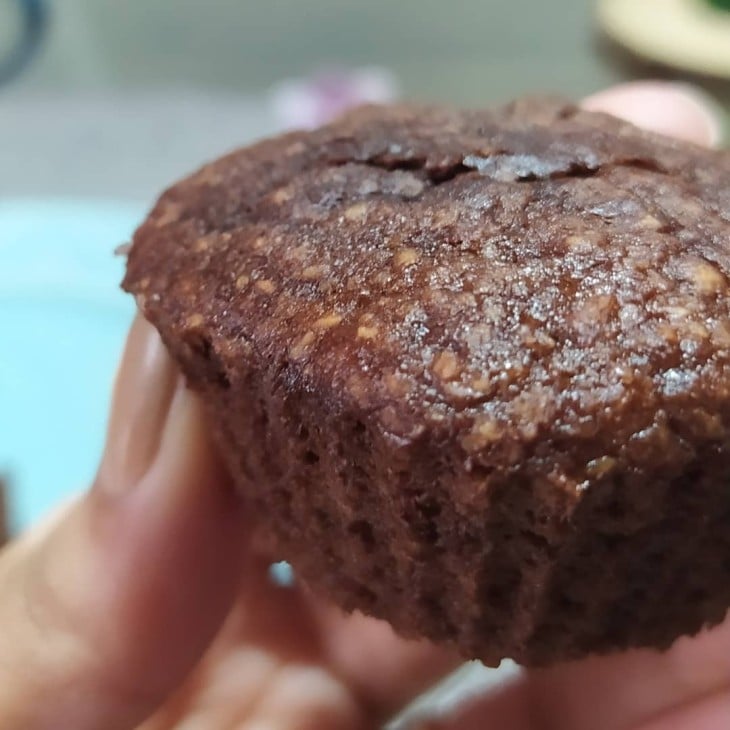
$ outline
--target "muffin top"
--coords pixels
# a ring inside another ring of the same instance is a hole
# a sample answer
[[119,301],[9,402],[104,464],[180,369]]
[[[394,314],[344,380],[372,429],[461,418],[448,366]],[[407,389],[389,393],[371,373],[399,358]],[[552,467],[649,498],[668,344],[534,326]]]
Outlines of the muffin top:
[[682,457],[666,451],[668,444],[728,440],[730,425],[730,305],[727,294],[730,271],[730,156],[652,134],[606,115],[587,112],[560,100],[524,99],[495,111],[412,106],[364,107],[317,131],[287,134],[228,154],[167,190],[134,236],[124,284],[168,342],[183,337],[206,350],[223,387],[248,374],[252,360],[271,373],[286,371],[286,388],[319,392],[325,409],[363,413],[396,443],[407,443],[427,432],[457,442],[465,458],[506,468],[528,457],[549,461],[554,478],[573,489],[618,467]]

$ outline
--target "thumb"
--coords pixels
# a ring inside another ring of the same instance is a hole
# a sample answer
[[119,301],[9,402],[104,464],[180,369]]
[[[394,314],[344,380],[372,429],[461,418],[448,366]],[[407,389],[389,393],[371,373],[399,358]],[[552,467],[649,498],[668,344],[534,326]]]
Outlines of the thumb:
[[212,454],[198,401],[184,386],[153,328],[139,318],[132,327],[116,386],[106,449],[95,487],[48,524],[32,532],[0,553],[0,714],[4,730],[129,729],[149,715],[186,676],[212,640],[233,601],[243,549],[241,510]]
[[610,113],[649,130],[704,146],[716,146],[721,142],[723,129],[720,114],[709,96],[692,85],[672,82],[650,81],[639,81],[618,85],[590,96],[583,101],[582,106],[589,110]]

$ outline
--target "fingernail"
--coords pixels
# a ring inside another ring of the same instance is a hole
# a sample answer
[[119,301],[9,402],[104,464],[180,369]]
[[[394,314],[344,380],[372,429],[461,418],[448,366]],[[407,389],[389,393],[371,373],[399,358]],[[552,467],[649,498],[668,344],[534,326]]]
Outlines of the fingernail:
[[146,320],[139,316],[135,319],[129,334],[115,384],[104,452],[96,483],[97,489],[110,494],[119,494],[131,490],[150,468],[160,448],[163,430],[168,418],[179,375],[157,332]]
[[[672,83],[678,98],[685,98],[688,117],[688,127],[694,113],[694,124],[700,138],[700,143],[711,147],[720,146],[724,140],[728,119],[722,108],[715,98],[698,86],[688,83]],[[691,111],[694,104],[694,112]]]
[[722,141],[724,123],[721,109],[711,96],[696,86],[685,83],[649,81],[640,81],[620,85],[586,98],[582,105],[586,109],[605,112],[617,116],[646,129],[705,146],[716,146]]

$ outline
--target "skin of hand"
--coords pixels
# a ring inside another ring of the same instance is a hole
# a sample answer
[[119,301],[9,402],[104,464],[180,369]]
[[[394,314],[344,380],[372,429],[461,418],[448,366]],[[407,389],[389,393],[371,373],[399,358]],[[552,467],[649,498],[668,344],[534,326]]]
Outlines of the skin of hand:
[[[255,552],[251,521],[212,451],[199,401],[185,386],[152,327],[138,318],[131,330],[116,383],[105,450],[94,485],[87,493],[0,551],[0,724],[4,730],[333,730],[373,729],[458,664],[456,657],[425,642],[402,641],[384,623],[357,615],[347,616],[315,599],[301,586],[280,587],[268,580],[268,561]],[[433,726],[450,730],[714,730],[730,727],[730,622],[693,639],[680,639],[668,653],[637,651],[524,672],[509,684],[476,699]],[[617,87],[585,100],[585,107],[609,112],[700,144],[716,144],[720,129],[697,95],[678,85],[643,83]]]

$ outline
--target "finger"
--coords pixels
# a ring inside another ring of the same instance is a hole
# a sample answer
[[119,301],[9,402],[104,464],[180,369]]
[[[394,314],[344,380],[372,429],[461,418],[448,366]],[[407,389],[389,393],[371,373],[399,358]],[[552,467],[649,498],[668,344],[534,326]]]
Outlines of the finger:
[[529,679],[529,691],[535,706],[547,717],[566,717],[565,730],[583,728],[589,725],[596,730],[615,730],[634,727],[658,714],[730,687],[730,620],[714,630],[703,632],[698,638],[681,638],[669,652],[637,651],[606,657],[596,657],[582,662],[570,663],[547,670],[532,673]]
[[113,730],[133,727],[159,704],[196,663],[226,615],[237,587],[242,538],[241,511],[212,452],[197,399],[184,388],[155,331],[139,319],[132,329],[116,386],[106,450],[94,489],[54,521],[0,553],[0,713],[4,730],[47,728],[80,730],[102,727]]
[[[298,584],[279,586],[267,578],[265,563],[260,560],[249,571],[237,602],[215,644],[191,679],[164,710],[143,727],[147,730],[167,730],[187,718],[182,727],[275,727],[284,730],[351,730],[375,727],[456,662],[455,657],[421,642],[407,642],[397,637],[385,623],[355,615],[351,620],[335,608],[325,608]],[[417,677],[402,676],[412,671]]]
[[730,727],[730,690],[698,701],[669,714],[657,718],[634,730],[720,730]]
[[144,730],[167,730],[171,728],[279,728],[283,730],[352,730],[370,728],[370,713],[345,679],[334,671],[321,649],[319,628],[300,585],[279,586],[268,578],[267,565],[260,559],[252,559],[235,606],[218,638],[191,680],[183,686],[164,711],[143,726]]
[[588,110],[605,112],[622,118],[639,126],[650,130],[705,146],[714,146],[720,143],[722,135],[722,125],[717,114],[702,92],[689,85],[665,82],[634,82],[613,87],[589,97],[581,105]]
[[507,685],[458,709],[438,726],[444,730],[487,730],[493,727],[502,730],[542,730],[546,728],[569,730],[693,730],[726,727],[722,722],[702,725],[706,718],[722,719],[726,724],[730,719],[730,620],[721,627],[693,639],[681,638],[667,654],[645,650],[569,663],[544,670],[525,672]]
[[398,636],[387,623],[358,613],[348,615],[334,607],[315,602],[315,610],[319,620],[324,652],[335,671],[344,678],[374,715],[382,719],[393,714],[459,666],[464,660],[454,651],[434,645],[427,641],[406,640]]

